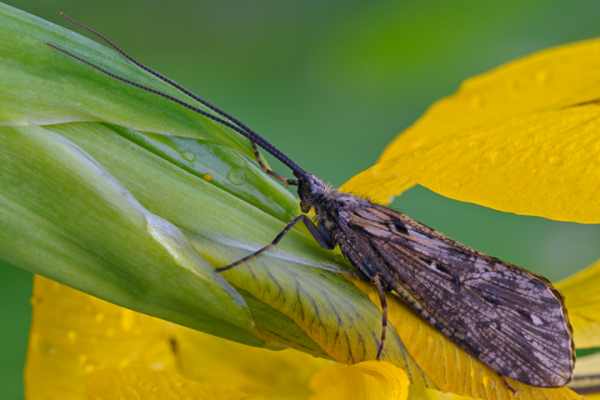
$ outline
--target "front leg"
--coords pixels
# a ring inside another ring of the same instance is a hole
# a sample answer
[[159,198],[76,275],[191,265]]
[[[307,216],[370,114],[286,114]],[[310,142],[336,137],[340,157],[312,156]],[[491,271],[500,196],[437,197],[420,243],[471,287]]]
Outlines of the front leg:
[[251,140],[252,147],[254,156],[259,166],[264,172],[282,182],[285,186],[292,185],[297,186],[298,184],[297,179],[289,178],[284,177],[278,174],[266,165],[262,157],[258,148],[257,144]]
[[271,243],[240,259],[223,267],[216,268],[216,272],[224,272],[242,264],[247,261],[258,256],[262,253],[275,246],[282,240],[286,233],[288,233],[294,225],[301,221],[304,223],[310,233],[321,246],[328,249],[333,249],[335,246],[329,234],[325,230],[320,227],[315,225],[306,215],[302,214],[292,219],[276,236]]
[[315,225],[313,221],[305,215],[303,215],[303,222],[306,227],[316,241],[324,248],[330,250],[334,248],[336,244],[334,242],[331,236],[327,230],[323,226],[319,225]]

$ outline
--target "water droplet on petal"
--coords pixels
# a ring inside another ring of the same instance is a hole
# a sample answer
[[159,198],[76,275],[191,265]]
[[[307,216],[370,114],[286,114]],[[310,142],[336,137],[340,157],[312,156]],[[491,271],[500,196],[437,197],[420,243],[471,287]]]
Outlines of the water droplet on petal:
[[548,164],[556,166],[562,164],[562,162],[561,158],[555,155],[548,157]]
[[486,153],[487,160],[488,159],[492,165],[496,163],[498,159],[500,154],[498,151],[493,150]]
[[548,81],[548,72],[544,70],[541,70],[536,73],[535,78],[538,83],[543,84]]
[[488,387],[489,386],[490,380],[488,376],[484,375],[482,378],[482,384],[486,387]]
[[120,319],[122,331],[129,332],[133,326],[135,321],[135,315],[133,311],[129,310],[122,310],[121,313],[121,321]]
[[157,371],[164,370],[166,366],[165,365],[164,363],[160,362],[155,362],[151,364],[150,365],[150,369]]
[[81,366],[83,366],[87,363],[88,359],[87,355],[83,354],[81,354],[78,359]]
[[483,100],[481,96],[477,95],[473,95],[470,100],[469,102],[472,108],[477,109],[482,107],[483,105]]
[[74,343],[77,339],[77,333],[73,330],[69,330],[67,334],[67,339],[68,337],[69,342]]

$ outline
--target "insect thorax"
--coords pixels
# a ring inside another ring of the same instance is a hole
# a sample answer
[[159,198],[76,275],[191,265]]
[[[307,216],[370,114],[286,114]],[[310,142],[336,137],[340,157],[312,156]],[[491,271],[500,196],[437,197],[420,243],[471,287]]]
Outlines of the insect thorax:
[[356,207],[369,202],[347,193],[339,192],[327,184],[319,178],[311,174],[307,174],[299,177],[298,192],[301,202],[301,208],[303,212],[307,212],[312,208],[314,208],[318,216],[329,213],[334,210],[338,210]]
[[316,176],[309,173],[298,176],[298,194],[300,198],[300,204],[302,211],[306,213],[313,207],[317,213],[320,211],[320,207],[333,190],[332,188]]

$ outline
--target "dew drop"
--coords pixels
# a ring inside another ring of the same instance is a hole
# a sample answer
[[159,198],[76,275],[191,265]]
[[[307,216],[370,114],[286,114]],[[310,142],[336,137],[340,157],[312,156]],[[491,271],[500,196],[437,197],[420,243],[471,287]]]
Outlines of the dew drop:
[[121,327],[124,332],[129,332],[132,328],[134,324],[135,320],[135,315],[133,311],[129,310],[124,310],[121,312],[121,316],[120,323]]
[[158,362],[158,361],[153,363],[149,366],[151,370],[159,371],[164,370],[166,367],[164,363],[162,362]]
[[483,101],[481,96],[477,95],[473,95],[469,101],[471,107],[475,109],[482,108],[483,104]]
[[98,367],[98,363],[84,354],[83,354],[79,356],[79,361],[81,365],[82,370],[87,374],[94,372]]
[[244,169],[240,168],[232,168],[228,174],[227,178],[232,184],[237,185],[241,185],[245,183],[246,179],[246,172]]
[[190,162],[195,161],[196,157],[194,153],[185,151],[187,152],[183,152],[182,155],[184,159]]
[[497,151],[488,151],[490,152],[486,153],[486,157],[487,157],[491,164],[495,164],[497,161],[499,157],[500,153]]
[[88,356],[84,354],[80,354],[78,359],[81,366],[83,366],[87,363],[88,359]]
[[490,381],[489,377],[485,375],[482,378],[482,383],[484,387],[489,387]]
[[480,148],[481,146],[481,142],[477,140],[470,140],[467,142],[467,146],[471,148]]
[[541,70],[536,73],[535,78],[538,83],[543,84],[548,81],[548,72],[544,70]]
[[67,334],[67,339],[68,337],[69,342],[74,343],[77,339],[77,333],[73,330],[69,330]]
[[562,164],[562,161],[560,157],[556,156],[552,156],[548,157],[548,164],[556,166]]

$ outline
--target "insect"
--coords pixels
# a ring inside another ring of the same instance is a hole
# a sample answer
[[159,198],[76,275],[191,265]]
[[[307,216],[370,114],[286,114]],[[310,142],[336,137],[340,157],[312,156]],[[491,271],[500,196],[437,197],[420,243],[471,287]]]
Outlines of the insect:
[[[548,280],[518,267],[481,253],[455,241],[397,211],[333,189],[316,176],[308,172],[239,120],[186,89],[174,81],[134,59],[104,35],[69,18],[73,22],[98,38],[135,65],[178,90],[204,107],[197,106],[158,90],[124,78],[56,44],[46,43],[52,48],[118,81],[162,97],[213,120],[248,138],[252,145],[257,162],[265,172],[287,185],[296,186],[303,214],[294,218],[277,234],[272,242],[239,260],[216,270],[223,272],[240,265],[275,246],[297,223],[303,223],[314,238],[323,248],[332,249],[338,246],[362,279],[372,283],[377,290],[382,308],[381,334],[377,349],[377,360],[382,356],[387,328],[386,292],[393,292],[405,302],[412,310],[458,345],[501,375],[528,384],[541,387],[561,387],[570,381],[575,363],[572,333],[562,298]],[[294,178],[284,178],[266,166],[258,151],[259,146],[291,169]],[[314,220],[305,215],[312,210],[316,211]]]

